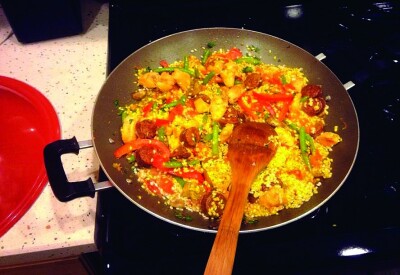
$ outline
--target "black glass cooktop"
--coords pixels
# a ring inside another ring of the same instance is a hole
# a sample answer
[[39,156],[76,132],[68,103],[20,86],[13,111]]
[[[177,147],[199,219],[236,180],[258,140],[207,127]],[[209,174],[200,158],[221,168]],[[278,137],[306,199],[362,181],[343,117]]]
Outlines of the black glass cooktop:
[[[109,72],[132,52],[150,42],[167,35],[190,29],[208,27],[230,27],[243,28],[267,33],[289,41],[303,48],[314,55],[323,53],[328,57],[323,61],[343,82],[352,81],[356,84],[349,92],[358,114],[360,126],[360,147],[354,167],[347,180],[339,191],[323,206],[311,214],[293,223],[267,231],[240,235],[233,274],[248,274],[252,272],[309,273],[314,272],[328,274],[346,271],[355,272],[386,270],[400,267],[400,179],[398,162],[400,148],[396,132],[400,125],[400,91],[398,81],[400,74],[400,6],[398,1],[378,2],[367,1],[357,5],[338,1],[269,1],[262,6],[257,2],[207,1],[159,1],[141,2],[115,0],[110,2],[109,39]],[[104,260],[104,270],[111,274],[122,273],[126,270],[135,274],[202,274],[214,239],[214,234],[197,232],[175,226],[157,219],[136,207],[114,189],[98,193],[98,205],[96,223],[96,243]]]

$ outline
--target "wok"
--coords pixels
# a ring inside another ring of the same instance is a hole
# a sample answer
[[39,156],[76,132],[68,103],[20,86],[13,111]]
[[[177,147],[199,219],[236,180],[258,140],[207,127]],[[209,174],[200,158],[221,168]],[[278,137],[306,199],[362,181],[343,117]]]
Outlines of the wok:
[[[190,213],[193,221],[187,221],[177,218],[174,210],[160,203],[160,199],[147,194],[130,174],[128,165],[122,159],[123,173],[113,168],[113,163],[118,162],[113,156],[114,150],[122,144],[120,133],[121,122],[115,103],[117,99],[122,107],[131,101],[131,94],[135,89],[134,69],[138,67],[158,67],[160,60],[164,59],[170,62],[177,60],[190,53],[201,55],[206,44],[211,41],[216,43],[216,48],[230,48],[235,46],[246,52],[246,46],[250,45],[261,49],[258,53],[264,63],[279,64],[296,67],[301,67],[311,83],[323,85],[324,95],[330,95],[331,99],[329,103],[330,109],[327,119],[326,130],[332,131],[336,125],[343,141],[336,146],[331,154],[333,160],[333,176],[329,179],[324,180],[319,192],[298,209],[283,210],[280,214],[259,219],[257,223],[242,225],[240,233],[255,232],[274,228],[287,224],[307,215],[317,209],[332,197],[344,183],[350,172],[356,159],[359,143],[359,130],[357,114],[349,94],[342,84],[332,71],[312,55],[294,44],[273,36],[249,30],[229,28],[208,28],[185,31],[161,38],[137,50],[120,63],[110,74],[103,85],[96,100],[92,116],[92,139],[88,146],[93,145],[101,166],[112,186],[116,188],[129,200],[138,207],[160,219],[185,228],[207,232],[217,232],[210,227],[209,221],[194,213]],[[44,151],[46,167],[50,184],[56,197],[61,201],[66,201],[83,196],[94,196],[95,191],[105,183],[93,183],[91,179],[73,183],[68,181],[61,163],[61,154],[72,153],[78,154],[79,150],[86,147],[82,142],[78,143],[75,138],[57,141],[47,145]]]

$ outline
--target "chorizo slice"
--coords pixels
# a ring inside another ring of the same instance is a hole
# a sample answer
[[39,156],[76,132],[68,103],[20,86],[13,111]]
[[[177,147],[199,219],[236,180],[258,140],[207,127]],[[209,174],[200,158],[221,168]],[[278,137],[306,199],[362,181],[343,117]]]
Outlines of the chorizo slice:
[[181,133],[180,137],[180,141],[182,141],[185,147],[195,147],[198,141],[199,143],[200,139],[200,133],[197,127],[191,127],[186,129]]
[[223,116],[218,122],[219,122],[223,125],[230,123],[231,124],[236,124],[244,122],[245,120],[246,119],[244,114],[231,106],[229,106]]
[[244,84],[247,89],[254,89],[258,87],[259,87],[262,82],[262,78],[260,74],[258,73],[249,73],[244,81]]
[[323,112],[326,105],[325,99],[319,96],[320,97],[311,97],[306,100],[302,105],[302,110],[307,114],[310,116],[316,116],[322,113]]
[[226,203],[226,199],[224,195],[222,193],[214,191],[213,191],[206,193],[202,198],[201,203],[201,207],[204,214],[210,217],[212,217],[217,218],[222,216],[224,208]]
[[137,136],[140,138],[145,139],[151,139],[155,137],[157,132],[157,125],[153,121],[145,119],[146,120],[139,121],[137,122],[135,127]]
[[305,96],[312,98],[321,97],[322,95],[322,87],[319,85],[311,84],[307,84],[307,85],[303,87],[301,91],[301,95],[304,97]]
[[175,149],[175,150],[171,152],[171,158],[184,159],[186,159],[190,157],[191,155],[190,151],[186,148],[184,146],[180,146]]
[[137,165],[140,167],[147,168],[151,167],[155,153],[156,153],[155,149],[149,146],[144,146],[139,149],[135,151],[135,156]]

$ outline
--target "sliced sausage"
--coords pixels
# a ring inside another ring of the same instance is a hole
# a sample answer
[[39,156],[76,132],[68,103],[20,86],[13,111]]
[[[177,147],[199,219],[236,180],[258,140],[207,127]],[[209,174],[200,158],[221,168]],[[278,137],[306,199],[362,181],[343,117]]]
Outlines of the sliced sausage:
[[151,166],[153,161],[154,154],[156,153],[154,148],[153,148],[149,146],[143,146],[143,147],[135,151],[135,155],[136,161],[138,166],[141,167],[147,168]]
[[325,99],[319,96],[320,97],[311,97],[306,100],[302,105],[302,110],[307,114],[310,116],[316,116],[322,113],[323,112],[326,105]]
[[186,159],[190,157],[191,155],[190,151],[186,148],[184,146],[180,146],[172,152],[171,153],[171,158],[184,159]]
[[244,114],[231,106],[229,106],[223,116],[218,122],[219,122],[223,125],[230,123],[232,124],[236,124],[244,122],[246,118]]
[[247,75],[245,81],[244,79],[244,84],[247,89],[254,89],[260,86],[260,85],[262,81],[261,75],[258,73],[251,73]]
[[185,147],[195,147],[197,143],[200,139],[200,133],[197,127],[191,127],[186,129],[181,133],[180,137],[180,141],[182,141]]
[[256,203],[257,199],[252,193],[249,193],[248,196],[248,202],[252,204]]
[[308,84],[302,88],[301,93],[303,97],[305,96],[313,98],[317,97],[321,97],[322,95],[322,87],[319,85],[312,84]]
[[201,204],[202,210],[204,214],[210,217],[214,217],[217,218],[222,216],[224,207],[225,207],[226,199],[224,195],[218,192],[212,191],[207,193],[202,197]]
[[157,130],[157,126],[154,121],[148,120],[143,120],[137,122],[135,127],[136,131],[138,137],[144,139],[151,139],[155,137],[156,135]]

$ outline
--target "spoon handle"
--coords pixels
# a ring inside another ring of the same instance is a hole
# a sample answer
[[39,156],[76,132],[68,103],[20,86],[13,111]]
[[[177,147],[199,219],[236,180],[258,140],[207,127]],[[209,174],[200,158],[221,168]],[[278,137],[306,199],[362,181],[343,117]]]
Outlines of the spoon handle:
[[207,264],[204,274],[206,275],[225,274],[230,274],[232,273],[238,238],[240,228],[249,190],[256,173],[253,169],[245,169],[236,167],[233,171],[231,189],[218,230]]

